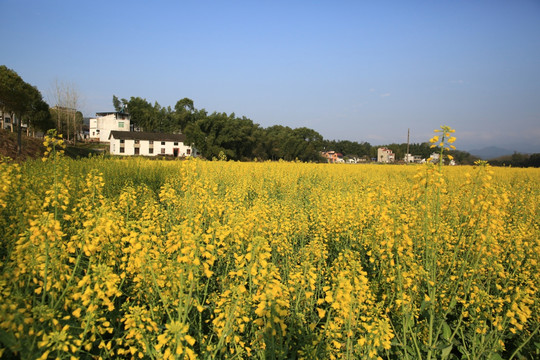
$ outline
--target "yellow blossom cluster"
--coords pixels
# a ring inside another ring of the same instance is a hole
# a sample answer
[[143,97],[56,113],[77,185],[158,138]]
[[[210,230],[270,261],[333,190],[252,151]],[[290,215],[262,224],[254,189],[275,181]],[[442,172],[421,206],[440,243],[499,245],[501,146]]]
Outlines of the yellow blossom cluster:
[[[540,171],[536,169],[493,168],[482,162],[475,166],[441,167],[430,165],[395,166],[320,164],[276,162],[245,163],[221,161],[154,161],[140,158],[126,159],[91,158],[77,161],[48,155],[47,161],[29,162],[19,165],[0,159],[0,356],[25,358],[232,359],[342,359],[535,358],[538,353],[540,310],[538,273],[540,269],[540,227],[538,221],[540,197]],[[452,129],[443,128],[432,143],[449,147],[453,142]]]

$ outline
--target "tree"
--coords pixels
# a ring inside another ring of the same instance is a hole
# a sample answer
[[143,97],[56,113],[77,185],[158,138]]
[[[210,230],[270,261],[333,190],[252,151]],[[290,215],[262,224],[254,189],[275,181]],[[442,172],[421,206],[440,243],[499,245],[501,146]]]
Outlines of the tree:
[[526,166],[529,167],[540,167],[540,153],[534,153],[530,155],[528,160],[526,162]]
[[177,102],[175,106],[175,110],[176,122],[182,132],[184,132],[187,125],[191,123],[195,120],[194,113],[195,110],[193,100],[187,98],[183,98]]
[[113,105],[115,109],[116,112],[120,112],[122,108],[122,104],[120,100],[114,94],[113,97]]
[[228,159],[237,160],[244,160],[251,159],[256,156],[255,151],[257,144],[261,138],[261,132],[259,126],[246,117],[237,118],[234,113],[229,114],[214,112],[209,116],[204,109],[193,114],[193,121],[187,124],[185,128],[186,139],[191,143],[207,158],[218,158],[222,154],[226,155]]
[[155,108],[145,99],[138,97],[131,97],[127,104],[127,105],[131,120],[133,123],[146,131],[155,131],[158,127],[157,121],[157,117],[155,113]]
[[293,129],[289,127],[279,125],[275,125],[266,129],[265,146],[269,158],[273,160],[281,159],[291,161],[298,159],[302,161],[320,161],[320,152],[323,148],[323,137],[316,131],[305,127]]
[[76,85],[73,83],[67,83],[56,80],[52,86],[51,95],[55,104],[55,112],[57,124],[57,129],[59,133],[65,133],[65,136],[68,141],[72,140],[70,134],[72,134],[73,141],[76,141],[77,135],[83,122],[77,115],[77,109],[81,104],[81,97]]
[[54,122],[51,116],[49,106],[43,99],[41,93],[37,90],[31,92],[31,100],[29,104],[29,109],[23,119],[27,125],[27,135],[29,135],[30,128],[34,134],[35,130],[40,130],[45,133],[48,130],[54,128]]
[[187,98],[182,99],[177,102],[174,109],[169,106],[163,107],[156,101],[153,105],[145,99],[138,97],[131,97],[129,101],[123,99],[120,101],[117,97],[113,95],[113,104],[116,109],[120,109],[120,102],[125,107],[127,106],[132,122],[146,131],[155,132],[171,132],[175,133],[179,131],[183,132],[187,125],[195,120],[193,101]]
[[32,98],[38,90],[34,87],[24,82],[20,76],[14,71],[3,65],[0,68],[0,101],[4,109],[11,113],[13,118],[13,113],[17,118],[17,130],[18,134],[17,139],[17,154],[20,155],[22,147],[22,119],[29,111]]

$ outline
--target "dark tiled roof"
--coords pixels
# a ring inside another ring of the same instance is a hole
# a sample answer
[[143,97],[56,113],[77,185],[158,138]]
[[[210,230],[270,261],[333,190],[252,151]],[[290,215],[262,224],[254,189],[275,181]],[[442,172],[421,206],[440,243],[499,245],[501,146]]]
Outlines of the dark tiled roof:
[[124,116],[129,116],[129,114],[124,112],[118,112],[114,111],[116,112],[98,112],[97,111],[96,116],[105,116],[109,115],[116,114]]
[[110,132],[109,139],[113,138],[117,139],[130,140],[143,140],[164,141],[185,142],[186,138],[184,134],[157,133],[147,132],[140,132],[118,131],[114,131],[114,130]]

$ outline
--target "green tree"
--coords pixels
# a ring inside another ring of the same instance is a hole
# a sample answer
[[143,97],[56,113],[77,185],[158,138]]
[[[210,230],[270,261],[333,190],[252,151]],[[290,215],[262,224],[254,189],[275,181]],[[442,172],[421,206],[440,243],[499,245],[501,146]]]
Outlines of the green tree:
[[529,167],[540,167],[540,153],[534,153],[532,154],[531,154],[526,162],[526,166]]
[[155,113],[154,106],[144,99],[139,97],[131,97],[127,104],[127,105],[131,120],[134,124],[140,127],[145,131],[155,131],[158,126],[157,121],[157,117]]
[[17,121],[17,154],[20,155],[22,147],[22,119],[31,109],[32,98],[36,96],[36,92],[39,93],[37,89],[23,81],[21,77],[14,71],[3,65],[0,68],[0,100],[4,110],[16,115]]
[[320,152],[324,146],[323,137],[316,131],[305,127],[293,129],[289,127],[278,125],[269,127],[265,130],[266,134],[264,141],[267,154],[269,159],[275,160],[282,159],[288,161],[292,161],[298,159],[302,161],[320,161]]
[[195,111],[193,100],[187,98],[183,98],[176,103],[175,108],[175,119],[180,131],[184,132],[187,125],[195,121],[194,111]]
[[234,113],[229,114],[215,112],[208,116],[204,109],[194,114],[195,120],[187,124],[185,132],[188,142],[193,143],[196,148],[207,158],[218,158],[221,153],[226,155],[228,159],[237,160],[245,160],[252,159],[257,156],[255,151],[262,134],[258,125],[253,123],[250,119],[243,117],[238,119]]
[[128,100],[122,99],[120,100],[117,96],[113,95],[113,100],[112,98],[113,106],[116,112],[125,112],[125,108],[128,102],[126,101]]
[[[27,134],[28,136],[31,129],[34,134],[36,130],[42,131],[44,133],[48,130],[54,128],[55,124],[51,116],[49,105],[44,101],[40,92],[36,90],[31,92],[31,100],[29,104],[29,109],[23,119],[27,125]],[[80,116],[80,120],[82,124],[82,113],[79,112]]]

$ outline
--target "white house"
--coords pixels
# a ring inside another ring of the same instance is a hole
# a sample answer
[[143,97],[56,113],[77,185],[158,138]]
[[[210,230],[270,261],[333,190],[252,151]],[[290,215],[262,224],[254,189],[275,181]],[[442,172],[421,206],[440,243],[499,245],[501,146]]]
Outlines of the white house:
[[110,133],[112,131],[121,131],[130,132],[130,115],[122,112],[102,112],[100,113],[96,113],[96,118],[91,118],[89,121],[89,138],[93,140],[97,140],[101,142],[108,142]]
[[405,154],[404,161],[407,163],[421,163],[422,161],[422,157],[418,155]]
[[383,147],[382,148],[378,148],[378,154],[377,161],[380,162],[387,163],[394,162],[395,160],[395,154],[390,149]]
[[168,155],[176,157],[183,157],[198,156],[199,154],[195,149],[185,144],[185,134],[172,134],[144,132],[132,132],[111,130],[109,135],[110,149],[110,153],[114,155],[140,155],[147,156]]
[[[15,114],[11,114],[6,112],[2,112],[0,109],[0,120],[1,128],[4,129],[8,129],[12,131],[16,131],[17,129],[18,120]],[[21,123],[21,127],[26,131],[27,127],[27,123]]]

